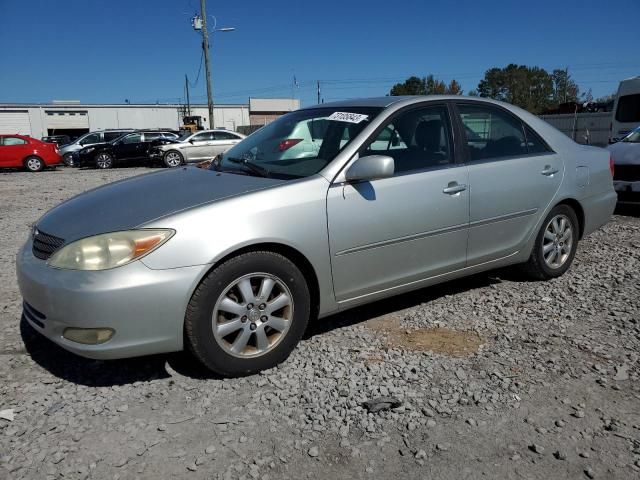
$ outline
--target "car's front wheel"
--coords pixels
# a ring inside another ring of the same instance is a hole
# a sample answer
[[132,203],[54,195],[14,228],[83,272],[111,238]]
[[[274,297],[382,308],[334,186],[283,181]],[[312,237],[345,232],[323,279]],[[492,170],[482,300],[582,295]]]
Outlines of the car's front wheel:
[[112,155],[106,152],[101,152],[96,155],[95,161],[97,169],[107,169],[112,168],[114,163],[114,159]]
[[579,238],[579,225],[577,217],[574,211],[570,206],[562,204],[554,207],[545,219],[537,236],[532,253],[527,263],[523,265],[524,271],[533,278],[543,280],[554,278],[563,275],[570,267],[575,255]]
[[170,150],[164,154],[163,160],[166,167],[171,168],[179,167],[184,161],[183,155],[179,151],[175,150]]
[[304,275],[288,258],[273,252],[264,251],[245,253],[231,259],[217,267],[206,276],[194,293],[188,306],[185,318],[185,329],[190,348],[198,359],[212,371],[225,376],[236,376],[250,374],[274,367],[286,359],[302,337],[310,317],[310,294]]
[[67,166],[73,166],[73,164],[72,153],[67,153],[63,155],[63,163]]
[[27,170],[31,172],[39,172],[43,170],[45,166],[44,162],[39,157],[35,156],[30,156],[24,160],[24,165]]

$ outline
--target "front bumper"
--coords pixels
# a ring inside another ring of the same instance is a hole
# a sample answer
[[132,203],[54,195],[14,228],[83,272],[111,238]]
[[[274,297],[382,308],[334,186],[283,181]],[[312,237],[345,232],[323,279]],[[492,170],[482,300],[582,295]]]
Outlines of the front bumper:
[[[183,318],[191,295],[206,266],[196,266],[164,270],[152,270],[139,261],[115,269],[93,272],[56,269],[48,266],[45,261],[35,258],[32,253],[32,244],[29,240],[18,253],[16,267],[19,287],[25,303],[23,314],[27,321],[40,333],[67,350],[85,357],[99,359],[113,359],[176,351],[183,349]],[[66,327],[89,328],[111,328],[115,330],[115,336],[105,343],[97,345],[85,345],[65,339],[62,335]]]

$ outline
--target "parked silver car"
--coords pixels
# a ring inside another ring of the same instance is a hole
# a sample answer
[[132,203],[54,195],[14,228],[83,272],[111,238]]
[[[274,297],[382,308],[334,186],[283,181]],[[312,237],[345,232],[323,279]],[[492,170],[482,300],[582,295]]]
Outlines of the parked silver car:
[[73,153],[91,145],[110,142],[118,138],[127,133],[134,131],[133,129],[108,129],[110,130],[95,131],[86,133],[70,143],[59,147],[63,162],[68,166],[73,166]]
[[218,155],[223,153],[246,137],[242,134],[221,129],[200,131],[193,133],[188,133],[179,138],[175,143],[157,146],[151,149],[149,154],[152,159],[163,161],[167,167],[176,167],[188,162],[195,162],[212,159]]
[[614,175],[614,188],[618,194],[618,200],[620,204],[629,203],[640,203],[640,126],[632,131],[620,141],[606,147],[610,152],[615,166]]
[[[24,317],[36,330],[66,349],[91,358],[108,359],[174,351],[189,347],[206,366],[222,375],[241,375],[269,368],[286,359],[303,334],[309,320],[403,292],[506,265],[520,264],[533,279],[548,279],[562,275],[571,265],[579,240],[607,222],[616,204],[608,151],[578,144],[535,116],[511,105],[484,99],[449,96],[377,98],[325,104],[292,112],[259,130],[229,150],[210,169],[186,168],[166,170],[107,185],[66,201],[40,218],[17,258],[17,277],[24,301]],[[273,145],[287,141],[298,125],[311,119],[328,121],[316,156],[283,159]]]

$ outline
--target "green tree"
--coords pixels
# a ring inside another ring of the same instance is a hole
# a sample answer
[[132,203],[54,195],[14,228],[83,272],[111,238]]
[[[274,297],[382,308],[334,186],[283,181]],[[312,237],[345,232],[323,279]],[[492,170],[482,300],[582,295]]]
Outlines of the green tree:
[[425,79],[414,76],[410,76],[405,82],[396,84],[391,88],[390,93],[391,96],[414,95],[426,95],[426,90]]
[[454,79],[452,79],[446,89],[446,93],[452,95],[462,95],[463,91],[460,84]]
[[426,93],[428,95],[432,95],[445,94],[446,90],[446,84],[442,81],[435,79],[434,75],[431,74],[426,77],[425,81]]
[[553,103],[558,104],[570,102],[577,102],[579,97],[579,89],[576,83],[571,78],[567,70],[555,69],[551,75],[553,83]]
[[462,89],[459,83],[454,78],[448,85],[444,82],[435,78],[433,73],[425,77],[421,78],[414,76],[408,78],[402,83],[395,84],[391,89],[389,95],[393,96],[410,95],[439,95],[443,94],[462,95]]
[[477,90],[479,96],[497,99],[519,106],[533,113],[539,113],[550,107],[553,103],[554,86],[552,76],[542,68],[536,67],[530,67],[523,65],[510,64],[503,68],[493,68],[486,71],[484,77],[479,83]]

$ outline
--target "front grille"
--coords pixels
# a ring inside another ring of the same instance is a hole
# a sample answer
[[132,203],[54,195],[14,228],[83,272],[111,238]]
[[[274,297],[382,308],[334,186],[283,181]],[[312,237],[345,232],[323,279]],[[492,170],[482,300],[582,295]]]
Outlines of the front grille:
[[614,180],[629,181],[640,181],[640,165],[615,165],[614,172]]
[[36,230],[33,240],[33,246],[32,251],[35,257],[44,260],[46,260],[61,247],[64,245],[64,239]]
[[33,323],[34,323],[41,328],[45,328],[44,320],[46,320],[46,316],[42,313],[37,310],[25,301],[23,303],[23,314]]

